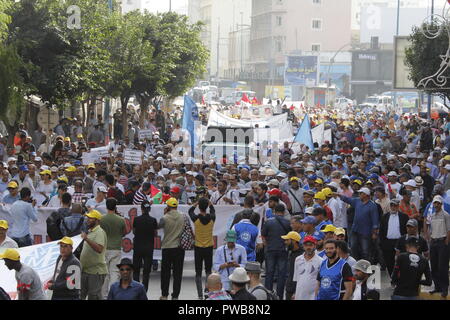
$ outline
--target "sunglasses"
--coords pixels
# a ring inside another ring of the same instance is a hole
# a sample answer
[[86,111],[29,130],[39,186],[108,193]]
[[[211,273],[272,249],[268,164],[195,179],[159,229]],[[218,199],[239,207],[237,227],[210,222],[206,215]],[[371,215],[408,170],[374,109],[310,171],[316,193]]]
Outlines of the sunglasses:
[[131,268],[120,268],[120,271],[131,271]]

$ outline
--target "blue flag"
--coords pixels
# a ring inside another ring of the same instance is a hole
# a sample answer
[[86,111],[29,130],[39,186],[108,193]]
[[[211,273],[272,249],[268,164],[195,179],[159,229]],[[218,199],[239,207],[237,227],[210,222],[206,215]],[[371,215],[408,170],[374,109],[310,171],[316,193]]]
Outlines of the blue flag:
[[194,153],[195,137],[195,126],[194,122],[199,120],[198,109],[197,105],[196,104],[192,99],[192,98],[186,95],[185,97],[184,95],[184,107],[183,114],[182,129],[183,129],[187,130],[190,134],[191,155],[192,157]]
[[310,121],[307,113],[302,123],[295,138],[294,137],[294,142],[297,142],[305,145],[309,147],[310,151],[314,151],[314,145],[312,137]]

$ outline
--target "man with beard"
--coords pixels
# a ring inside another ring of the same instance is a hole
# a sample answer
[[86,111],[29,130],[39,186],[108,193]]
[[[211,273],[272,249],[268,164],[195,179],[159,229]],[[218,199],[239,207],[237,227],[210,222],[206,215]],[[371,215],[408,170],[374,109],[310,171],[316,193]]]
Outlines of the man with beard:
[[370,290],[367,283],[368,279],[371,274],[371,265],[369,261],[365,260],[360,260],[355,263],[354,269],[354,274],[356,281],[354,284],[353,295],[352,300],[368,300],[370,296],[379,296],[379,292],[375,290]]
[[350,300],[353,292],[352,284],[353,278],[353,274],[351,268],[347,262],[339,257],[337,253],[336,240],[327,240],[324,245],[326,253],[326,258],[322,263],[317,277],[316,298],[318,300]]
[[316,248],[317,240],[311,236],[306,236],[303,240],[303,247],[305,251],[302,255],[298,256],[295,260],[293,275],[293,280],[296,284],[295,294],[292,298],[292,300],[315,300],[315,286],[317,275],[323,260],[316,253]]
[[286,286],[286,300],[292,300],[292,296],[295,294],[296,282],[292,280],[294,276],[294,270],[296,258],[302,254],[304,250],[300,246],[300,236],[296,231],[291,231],[286,235],[280,237],[283,239],[288,250],[289,255],[288,259],[287,278],[285,288]]

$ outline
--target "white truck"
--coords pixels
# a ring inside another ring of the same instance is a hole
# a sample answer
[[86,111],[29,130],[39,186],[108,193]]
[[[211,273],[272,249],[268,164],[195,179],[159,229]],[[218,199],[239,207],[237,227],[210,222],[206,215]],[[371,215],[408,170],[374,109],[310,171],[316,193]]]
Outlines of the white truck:
[[392,111],[393,106],[392,102],[392,98],[389,96],[370,96],[359,106],[361,110],[362,109],[368,108],[372,110],[373,111],[381,112],[385,112]]

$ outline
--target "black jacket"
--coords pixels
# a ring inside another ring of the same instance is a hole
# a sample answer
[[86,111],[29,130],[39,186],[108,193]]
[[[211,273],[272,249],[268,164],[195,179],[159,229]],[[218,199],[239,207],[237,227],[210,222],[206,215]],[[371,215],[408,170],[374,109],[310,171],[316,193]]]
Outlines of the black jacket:
[[[390,213],[386,213],[381,217],[380,224],[380,228],[379,233],[380,241],[387,240],[387,235]],[[405,235],[406,233],[406,225],[409,219],[408,215],[402,212],[399,212],[399,218],[400,232],[401,236]]]
[[257,300],[255,296],[248,292],[247,289],[243,288],[237,292],[232,297],[233,300]]
[[296,281],[293,281],[295,262],[296,258],[304,253],[304,251],[302,247],[299,250],[295,251],[290,251],[288,261],[288,273],[286,282],[285,286],[286,288],[286,292],[294,294],[296,290]]
[[[55,269],[53,277],[53,285],[51,290],[53,290],[53,294],[52,298],[59,298],[57,299],[66,298],[64,299],[70,298],[75,299],[80,298],[80,290],[76,288],[81,286],[81,266],[79,261],[73,254],[62,263],[61,269],[56,279],[54,278],[56,274],[57,268],[62,256],[59,256],[56,262]],[[76,279],[74,284],[75,288],[70,290],[68,287],[68,278]],[[69,271],[67,270],[71,267]]]

